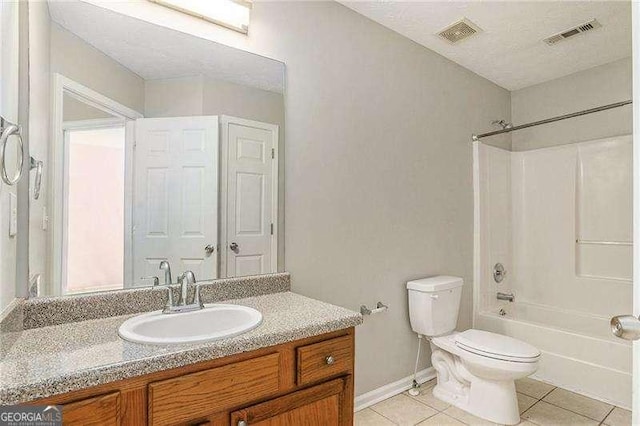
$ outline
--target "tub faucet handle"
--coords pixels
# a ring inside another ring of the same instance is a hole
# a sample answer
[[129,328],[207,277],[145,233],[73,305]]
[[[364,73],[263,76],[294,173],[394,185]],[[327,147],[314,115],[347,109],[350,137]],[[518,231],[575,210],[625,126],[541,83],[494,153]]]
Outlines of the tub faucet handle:
[[501,283],[504,279],[507,273],[507,272],[504,266],[500,263],[496,263],[494,266],[493,271],[493,277],[495,282],[497,283]]

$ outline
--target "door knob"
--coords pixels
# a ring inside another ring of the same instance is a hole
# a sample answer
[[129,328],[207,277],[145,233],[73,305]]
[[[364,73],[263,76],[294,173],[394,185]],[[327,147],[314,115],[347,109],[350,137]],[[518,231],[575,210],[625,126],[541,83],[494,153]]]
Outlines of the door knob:
[[616,336],[626,340],[636,340],[640,339],[640,319],[634,316],[630,315],[622,315],[613,317],[610,322],[611,326],[612,333]]
[[236,242],[232,242],[229,247],[231,250],[237,253],[238,253],[239,249],[239,247],[237,243]]
[[204,249],[206,254],[209,256],[215,251],[215,246],[208,244]]

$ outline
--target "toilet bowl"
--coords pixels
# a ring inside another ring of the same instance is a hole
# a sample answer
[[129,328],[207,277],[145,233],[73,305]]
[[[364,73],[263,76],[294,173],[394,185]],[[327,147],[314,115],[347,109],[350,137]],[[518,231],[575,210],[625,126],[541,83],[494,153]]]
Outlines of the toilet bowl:
[[454,332],[457,319],[463,280],[457,277],[439,276],[408,282],[410,318],[412,327],[415,332],[426,337],[431,341],[432,357],[432,364],[437,374],[437,384],[433,390],[434,396],[444,401],[479,417],[498,423],[512,425],[520,422],[515,385],[515,380],[528,376],[537,370],[541,351],[533,346],[513,338],[485,331],[472,329],[461,332]]

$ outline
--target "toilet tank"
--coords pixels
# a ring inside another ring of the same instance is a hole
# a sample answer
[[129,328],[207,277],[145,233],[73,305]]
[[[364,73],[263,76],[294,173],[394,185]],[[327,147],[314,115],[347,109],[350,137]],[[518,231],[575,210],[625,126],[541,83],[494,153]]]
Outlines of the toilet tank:
[[455,330],[458,316],[463,282],[462,278],[450,276],[436,276],[410,281],[407,284],[409,304],[410,322],[413,330],[419,334],[430,337],[448,334]]

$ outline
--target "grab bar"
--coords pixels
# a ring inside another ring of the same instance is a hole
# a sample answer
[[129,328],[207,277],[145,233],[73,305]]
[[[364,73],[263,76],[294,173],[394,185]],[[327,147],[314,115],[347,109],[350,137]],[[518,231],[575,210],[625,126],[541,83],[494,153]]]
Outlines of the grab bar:
[[628,246],[632,246],[634,242],[620,241],[608,241],[590,240],[586,240],[576,239],[576,243],[579,244],[600,245],[607,245]]
[[[12,186],[18,183],[23,174],[24,150],[24,146],[22,136],[22,130],[20,126],[12,123],[0,116],[0,176],[7,185]],[[16,136],[18,142],[19,154],[17,158],[16,171],[13,177],[11,179],[8,175],[6,164],[6,148],[8,140],[10,136]]]
[[36,169],[35,179],[33,192],[33,196],[34,200],[38,200],[40,195],[43,170],[43,161],[37,160],[33,157],[30,157],[30,170]]

